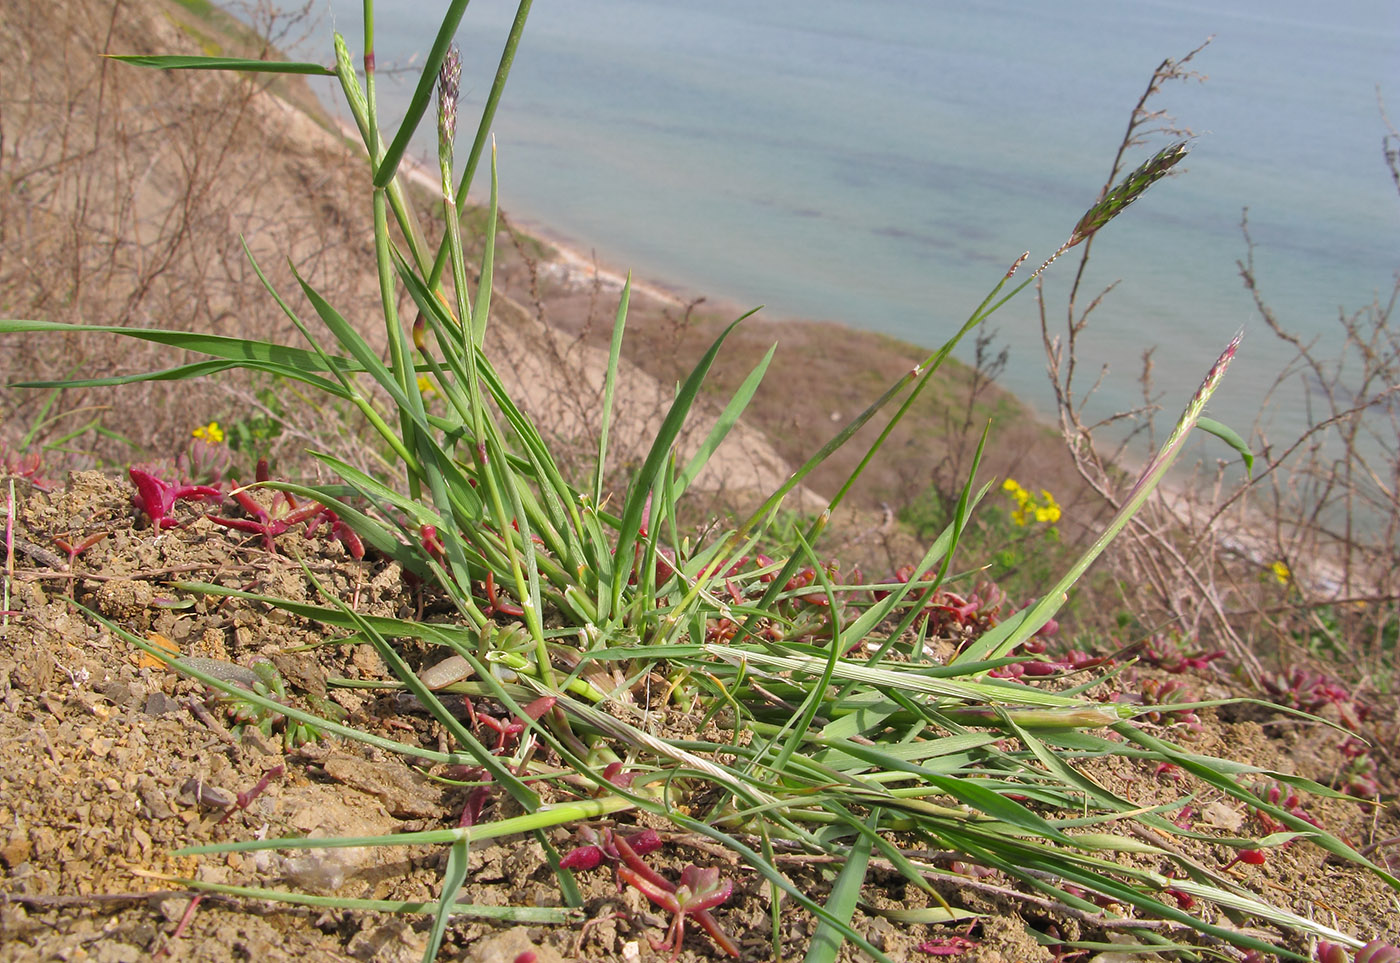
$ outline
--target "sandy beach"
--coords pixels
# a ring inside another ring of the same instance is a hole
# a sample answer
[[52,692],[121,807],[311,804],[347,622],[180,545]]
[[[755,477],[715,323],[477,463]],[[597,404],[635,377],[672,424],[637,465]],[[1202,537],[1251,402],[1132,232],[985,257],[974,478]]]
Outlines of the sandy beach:
[[[542,273],[554,280],[581,288],[597,285],[606,293],[619,294],[628,280],[629,272],[599,258],[596,250],[533,219],[523,219],[507,215],[511,224],[531,236],[548,244],[554,250],[554,258],[540,267]],[[631,281],[632,292],[643,294],[665,305],[683,308],[695,298],[686,298],[679,290],[663,282],[633,277]],[[399,167],[407,180],[433,193],[440,192],[440,179],[437,171],[421,160],[406,153]],[[359,131],[342,120],[340,127],[345,137],[353,143],[359,143]]]

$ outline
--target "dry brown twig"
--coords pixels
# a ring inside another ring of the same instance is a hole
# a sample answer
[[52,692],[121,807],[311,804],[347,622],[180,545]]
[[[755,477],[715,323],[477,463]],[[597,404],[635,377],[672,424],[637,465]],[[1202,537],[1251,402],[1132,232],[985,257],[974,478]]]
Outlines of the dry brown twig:
[[[1279,447],[1271,443],[1269,425],[1256,423],[1251,441],[1258,462],[1252,478],[1237,479],[1222,464],[1152,498],[1115,547],[1123,603],[1143,625],[1168,625],[1187,638],[1204,634],[1228,650],[1256,680],[1265,672],[1257,646],[1259,628],[1267,627],[1278,644],[1287,642],[1300,614],[1348,598],[1384,599],[1379,616],[1359,617],[1373,652],[1379,651],[1386,621],[1383,606],[1399,599],[1400,459],[1400,343],[1390,321],[1400,295],[1400,283],[1384,298],[1337,318],[1341,337],[1328,340],[1326,353],[1287,330],[1261,296],[1254,264],[1254,248],[1246,220],[1242,227],[1247,253],[1238,268],[1264,325],[1295,352],[1294,360],[1279,375],[1267,398],[1286,392],[1307,400],[1306,424]],[[1132,477],[1118,468],[1141,435],[1154,442],[1151,351],[1143,355],[1141,406],[1089,423],[1084,410],[1105,372],[1082,395],[1076,385],[1079,340],[1112,284],[1081,310],[1077,303],[1093,237],[1084,245],[1069,296],[1063,335],[1051,335],[1044,296],[1040,301],[1042,335],[1062,433],[1080,476],[1111,508],[1117,508]],[[1190,134],[1149,104],[1170,79],[1205,79],[1185,67],[1205,44],[1179,60],[1163,60],[1133,111],[1104,190],[1120,172],[1126,152],[1154,130],[1177,136]],[[1383,157],[1400,191],[1400,138],[1380,105],[1388,132],[1382,142]],[[1259,575],[1276,563],[1288,583],[1289,605],[1278,606]],[[1095,445],[1107,425],[1126,421],[1135,424],[1107,454]]]

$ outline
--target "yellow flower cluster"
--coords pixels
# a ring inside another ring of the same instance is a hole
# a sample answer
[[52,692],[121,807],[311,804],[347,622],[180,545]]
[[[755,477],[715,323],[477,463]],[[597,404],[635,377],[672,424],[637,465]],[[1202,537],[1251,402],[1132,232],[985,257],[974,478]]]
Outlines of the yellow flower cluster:
[[196,427],[191,433],[194,438],[200,439],[212,444],[219,444],[223,442],[225,437],[224,432],[217,421],[211,421],[208,425]]
[[1292,576],[1289,566],[1281,560],[1276,560],[1270,565],[1268,570],[1279,584],[1287,585],[1290,581]]
[[1041,489],[1038,496],[1030,492],[1013,479],[1009,478],[1003,483],[1003,489],[1016,504],[1011,513],[1012,519],[1019,527],[1032,523],[1054,524],[1061,519],[1061,508],[1048,490]]

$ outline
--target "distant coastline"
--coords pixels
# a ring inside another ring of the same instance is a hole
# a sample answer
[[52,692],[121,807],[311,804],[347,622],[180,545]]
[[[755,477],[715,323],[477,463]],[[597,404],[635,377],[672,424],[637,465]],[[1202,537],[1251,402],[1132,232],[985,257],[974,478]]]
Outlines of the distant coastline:
[[[579,242],[566,238],[559,232],[538,221],[510,216],[511,222],[530,236],[546,244],[554,253],[553,263],[563,282],[583,286],[597,284],[605,292],[620,293],[628,279],[628,272],[599,259],[596,252],[587,253]],[[692,300],[685,297],[676,288],[654,279],[641,279],[632,277],[631,289],[669,306],[683,308]],[[406,153],[399,167],[407,180],[434,194],[441,190],[439,175],[416,158]],[[346,138],[358,143],[358,132],[350,125],[341,122],[340,129]]]

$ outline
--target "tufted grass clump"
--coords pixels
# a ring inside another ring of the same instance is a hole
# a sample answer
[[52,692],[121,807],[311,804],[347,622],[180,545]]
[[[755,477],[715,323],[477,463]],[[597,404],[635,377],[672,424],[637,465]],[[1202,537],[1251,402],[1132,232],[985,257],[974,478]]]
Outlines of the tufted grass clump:
[[[747,870],[750,897],[803,908],[819,921],[806,959],[833,960],[847,941],[875,959],[886,959],[851,923],[877,857],[936,905],[905,922],[941,923],[971,916],[936,893],[952,882],[948,861],[1002,875],[1004,889],[1136,939],[1146,950],[1198,958],[1200,945],[1225,945],[1301,960],[1260,927],[1363,945],[1346,934],[1274,906],[1231,875],[1192,858],[1173,840],[1207,840],[1243,855],[1303,840],[1397,882],[1338,838],[1246,789],[1250,775],[1326,795],[1324,786],[1187,751],[1146,722],[1161,706],[1101,702],[1077,688],[990,674],[1024,659],[1023,646],[1049,623],[1085,572],[1162,479],[1235,356],[1239,338],[1226,345],[1172,432],[1104,531],[1029,606],[967,638],[945,664],[931,658],[929,602],[982,559],[958,557],[963,533],[995,482],[976,479],[977,454],[952,516],[902,582],[855,584],[814,548],[884,442],[957,345],[1039,275],[1016,281],[1021,254],[947,341],[870,402],[746,518],[720,519],[698,536],[679,523],[682,498],[753,396],[773,354],[762,357],[688,459],[677,443],[736,318],[685,378],[625,491],[609,492],[610,431],[630,289],[624,288],[617,309],[592,473],[570,478],[482,346],[491,318],[499,172],[489,128],[530,8],[522,1],[464,162],[457,157],[457,56],[451,42],[467,3],[456,0],[443,18],[403,123],[390,136],[380,128],[373,50],[373,3],[367,2],[362,74],[343,36],[334,36],[335,66],[194,57],[117,58],[149,68],[278,71],[336,77],[362,138],[387,357],[301,274],[295,292],[276,291],[255,262],[269,294],[305,338],[301,346],[169,331],[77,325],[192,352],[204,359],[144,376],[194,379],[237,368],[301,384],[358,413],[396,460],[406,484],[391,486],[328,450],[312,453],[339,478],[336,487],[259,482],[320,504],[353,530],[371,558],[390,559],[443,594],[454,616],[445,623],[363,616],[330,596],[319,606],[202,583],[182,587],[212,595],[254,598],[374,646],[396,677],[448,733],[448,751],[388,740],[215,678],[113,625],[111,629],[178,670],[293,725],[390,749],[427,766],[468,766],[477,776],[470,817],[460,825],[376,838],[260,839],[188,849],[187,853],[433,844],[448,847],[440,902],[400,909],[434,916],[426,959],[435,959],[466,876],[469,847],[484,839],[531,834],[551,860],[565,905],[581,905],[572,862],[557,853],[546,830],[564,826],[617,852],[619,878],[674,914],[670,943],[678,948],[688,914],[723,953],[741,952],[721,927],[734,886],[707,867],[689,866],[676,882],[654,873],[621,834],[594,832],[592,822],[637,811],[727,848]],[[1080,763],[1099,756],[1177,766],[1204,787],[1268,814],[1283,828],[1263,839],[1207,836],[1167,818],[1182,803],[1148,808],[1098,786]],[[870,422],[884,426],[854,471],[811,523],[776,540],[774,522],[801,481]],[[408,203],[399,164],[436,96],[442,232],[435,241]],[[1186,154],[1181,143],[1153,156],[1075,223],[1061,252],[1100,230]],[[482,168],[491,182],[479,264],[467,264],[461,222],[469,188]],[[838,870],[821,890],[804,890],[779,866],[778,851],[835,857]],[[399,653],[406,639],[437,649],[456,671],[425,682]],[[438,693],[462,691],[493,707],[491,734],[451,713]],[[1022,523],[1053,523],[1054,497],[1019,491]],[[648,719],[672,708],[699,722],[682,734],[654,728]],[[0,331],[67,331],[71,326],[11,319]],[[313,899],[259,889],[260,899]],[[412,299],[413,318],[399,314],[401,295]],[[128,378],[66,382],[92,388]]]

